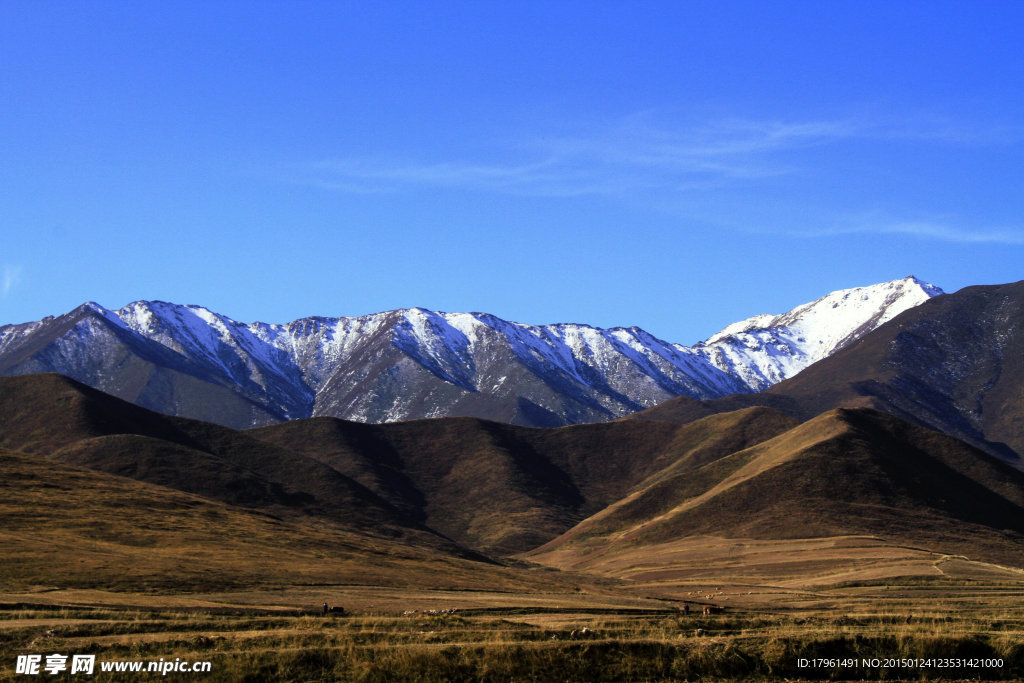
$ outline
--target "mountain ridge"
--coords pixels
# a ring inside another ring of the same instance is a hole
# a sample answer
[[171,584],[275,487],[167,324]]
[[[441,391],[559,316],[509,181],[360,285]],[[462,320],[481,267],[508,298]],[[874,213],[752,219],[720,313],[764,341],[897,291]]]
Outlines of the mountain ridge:
[[598,328],[581,324],[523,325],[483,313],[442,313],[420,308],[403,309],[350,318],[308,317],[284,324],[240,323],[201,306],[139,301],[113,311],[91,301],[60,317],[0,328],[0,375],[55,371],[153,410],[241,428],[321,415],[371,422],[463,415],[533,426],[555,426],[615,419],[679,395],[706,398],[763,390],[849,343],[895,315],[941,293],[939,289],[910,276],[901,280],[835,292],[780,316],[757,316],[733,325],[691,347],[666,342],[637,327]]

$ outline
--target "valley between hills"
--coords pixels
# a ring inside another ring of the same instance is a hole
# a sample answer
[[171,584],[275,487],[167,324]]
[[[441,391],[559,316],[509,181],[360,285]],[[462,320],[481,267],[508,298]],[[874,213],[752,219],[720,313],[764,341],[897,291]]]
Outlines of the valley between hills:
[[[241,429],[155,412],[53,372],[0,378],[0,638],[6,654],[0,680],[13,679],[14,654],[87,651],[108,659],[184,658],[214,662],[210,680],[427,680],[1014,679],[1024,676],[1024,478],[1021,434],[1024,285],[1018,283],[936,295],[766,391],[706,399],[682,396],[615,420],[550,428],[509,424],[475,417],[449,417],[374,424],[321,416]],[[322,602],[345,609],[320,615]]]

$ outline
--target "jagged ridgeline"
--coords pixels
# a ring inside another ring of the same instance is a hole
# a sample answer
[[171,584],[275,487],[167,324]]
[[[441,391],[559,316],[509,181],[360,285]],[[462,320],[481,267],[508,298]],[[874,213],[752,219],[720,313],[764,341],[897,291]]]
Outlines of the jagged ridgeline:
[[705,399],[762,391],[846,346],[892,318],[943,292],[912,277],[887,283],[835,292],[781,315],[760,315],[732,324],[694,347],[666,342],[636,327],[601,329],[579,324],[523,325],[481,313],[442,313],[416,308],[356,317],[311,317],[284,324],[240,323],[201,307],[141,300],[114,311],[90,302],[64,315],[36,322],[0,327],[0,375],[56,372],[154,411],[243,428],[314,416],[330,416],[365,422],[383,422],[442,416],[470,416],[514,424],[547,427],[608,420],[642,410],[677,396]]

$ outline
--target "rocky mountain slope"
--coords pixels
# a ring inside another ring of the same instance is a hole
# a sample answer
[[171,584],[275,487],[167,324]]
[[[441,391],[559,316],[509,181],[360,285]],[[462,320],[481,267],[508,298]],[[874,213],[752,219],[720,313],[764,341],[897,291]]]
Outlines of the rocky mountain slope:
[[647,408],[679,395],[703,399],[763,390],[837,351],[896,315],[941,293],[940,289],[911,278],[836,292],[779,316],[761,315],[732,325],[693,347],[665,342],[636,327],[605,329],[573,324],[528,326],[481,313],[442,313],[416,308],[348,318],[306,318],[282,325],[240,323],[201,307],[141,301],[112,311],[90,302],[64,315],[30,323],[0,327],[0,375],[57,372],[152,410],[242,428],[313,416],[331,416],[371,423],[444,416],[471,416],[524,425],[551,426],[607,420]]

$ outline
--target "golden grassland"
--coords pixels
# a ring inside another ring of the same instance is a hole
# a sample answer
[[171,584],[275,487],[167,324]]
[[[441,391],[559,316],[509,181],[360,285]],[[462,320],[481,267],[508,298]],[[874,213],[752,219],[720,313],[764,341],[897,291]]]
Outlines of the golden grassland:
[[[90,590],[40,588],[0,594],[0,681],[25,679],[14,674],[16,654],[95,654],[98,661],[210,661],[211,673],[191,674],[189,680],[220,681],[442,681],[579,681],[788,680],[1013,680],[1024,678],[1024,581],[992,578],[911,577],[796,590],[769,606],[746,586],[680,582],[675,590],[688,592],[689,614],[682,611],[683,602],[586,587],[545,593],[499,591],[399,589],[374,586],[296,586],[265,590],[206,593],[118,593]],[[324,601],[345,608],[345,614],[320,615],[318,606]],[[721,614],[701,615],[702,604],[728,605]],[[885,665],[885,659],[929,661]],[[135,674],[106,674],[112,681]],[[813,664],[815,658],[837,661]],[[954,658],[966,665],[948,666]]]
[[621,543],[613,544],[587,540],[574,546],[557,546],[524,554],[524,558],[555,568],[595,573],[628,581],[634,590],[653,591],[677,599],[688,599],[691,593],[678,588],[690,584],[728,584],[746,601],[761,598],[764,604],[777,605],[784,595],[840,585],[873,584],[887,582],[959,580],[1024,583],[1024,570],[895,543],[873,536],[851,536],[772,540],[695,536],[649,545]]

